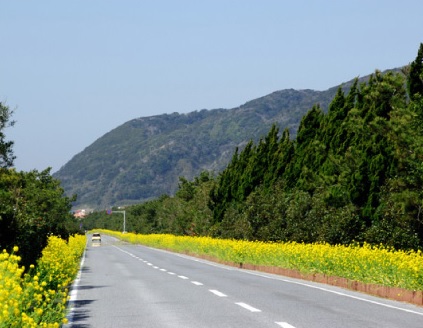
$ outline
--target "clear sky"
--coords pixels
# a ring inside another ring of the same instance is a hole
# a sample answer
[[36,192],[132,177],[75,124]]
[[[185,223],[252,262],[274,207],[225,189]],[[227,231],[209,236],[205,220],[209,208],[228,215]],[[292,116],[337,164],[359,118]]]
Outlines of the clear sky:
[[16,126],[6,130],[7,139],[14,141],[15,165],[18,170],[43,170],[51,166],[54,173],[74,156],[110,130],[134,118],[175,112],[184,113],[202,109],[233,108],[253,99],[287,88],[325,90],[355,77],[386,69],[403,66],[415,59],[419,45],[423,40],[423,0],[290,0],[61,0],[0,0],[0,101],[15,109]]

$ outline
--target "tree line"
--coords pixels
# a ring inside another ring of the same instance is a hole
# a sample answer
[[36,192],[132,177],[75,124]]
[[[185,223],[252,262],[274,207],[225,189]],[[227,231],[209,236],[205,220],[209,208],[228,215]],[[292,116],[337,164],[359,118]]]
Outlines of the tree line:
[[35,264],[45,246],[49,235],[55,235],[66,239],[72,234],[80,232],[77,221],[73,217],[71,213],[72,203],[76,197],[66,197],[59,181],[51,176],[49,168],[40,172],[36,170],[28,172],[18,172],[12,167],[15,159],[13,148],[14,142],[6,139],[5,129],[14,125],[12,118],[14,112],[5,104],[0,102],[0,250],[6,249],[10,254],[14,246],[18,246],[22,264],[27,270],[30,264]]
[[[288,130],[280,131],[276,124],[258,143],[249,142],[242,150],[236,149],[228,166],[217,177],[206,171],[190,182],[181,176],[178,190],[173,197],[167,195],[127,208],[127,230],[141,233],[168,233],[184,235],[209,235],[215,237],[270,241],[324,242],[335,244],[368,243],[385,245],[403,249],[423,249],[423,44],[420,44],[416,59],[399,73],[376,71],[367,82],[359,83],[357,79],[348,92],[339,88],[326,113],[316,104],[303,118],[294,139]],[[89,228],[100,227],[121,230],[123,217],[96,212],[83,222]]]

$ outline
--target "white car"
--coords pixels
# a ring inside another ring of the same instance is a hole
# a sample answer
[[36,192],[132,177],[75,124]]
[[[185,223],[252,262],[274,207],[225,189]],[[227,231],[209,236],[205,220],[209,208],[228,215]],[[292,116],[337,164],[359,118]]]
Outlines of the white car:
[[101,237],[100,233],[93,233],[92,236],[92,244],[100,244],[101,242]]

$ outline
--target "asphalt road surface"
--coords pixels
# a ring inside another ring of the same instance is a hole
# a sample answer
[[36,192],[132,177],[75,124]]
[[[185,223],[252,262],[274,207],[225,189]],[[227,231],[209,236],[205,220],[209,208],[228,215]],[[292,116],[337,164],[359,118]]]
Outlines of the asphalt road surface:
[[153,328],[170,327],[174,328],[233,327],[332,328],[376,328],[423,328],[423,308],[409,304],[382,299],[326,285],[274,275],[234,268],[187,256],[137,245],[131,245],[108,236],[102,236],[102,242],[100,246],[88,244],[79,276],[74,285],[71,294],[67,327],[140,327]]

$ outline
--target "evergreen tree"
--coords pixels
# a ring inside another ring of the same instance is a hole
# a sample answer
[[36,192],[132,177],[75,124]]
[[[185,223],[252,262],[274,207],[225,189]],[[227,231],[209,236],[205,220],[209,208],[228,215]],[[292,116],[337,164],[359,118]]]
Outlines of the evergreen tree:
[[[422,50],[422,45],[406,82],[403,75],[376,71],[367,82],[359,84],[356,78],[347,95],[339,88],[326,114],[316,105],[303,117],[295,140],[291,140],[289,130],[284,130],[281,136],[276,125],[272,126],[268,134],[257,143],[249,142],[242,151],[236,150],[230,163],[219,176],[215,184],[203,189],[204,184],[181,179],[180,189],[174,198],[167,199],[163,202],[164,210],[156,211],[154,220],[158,222],[164,218],[167,223],[160,226],[176,234],[207,234],[219,237],[271,241],[325,242],[347,244],[354,241],[386,244],[398,248],[423,248],[423,98],[418,90]],[[205,213],[195,215],[208,201],[209,207]],[[406,85],[412,96],[408,99],[406,93]],[[201,224],[208,229],[197,229]]]
[[287,172],[287,180],[291,188],[297,187],[297,188],[311,192],[316,188],[316,175],[325,159],[327,154],[326,147],[322,141],[322,126],[324,123],[324,113],[318,105],[315,105],[303,118],[300,124],[295,143],[295,154],[291,168],[292,172]]
[[407,83],[408,93],[411,99],[414,99],[418,95],[423,96],[423,43],[421,43],[418,52],[416,59],[410,64]]
[[13,154],[13,149],[12,149],[14,142],[5,140],[6,137],[4,131],[8,127],[13,126],[15,122],[10,120],[12,115],[13,115],[13,111],[9,109],[9,107],[4,104],[0,102],[0,168],[5,168],[13,166],[13,162],[15,158]]

